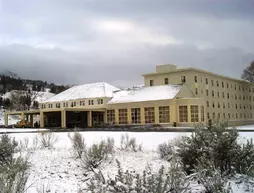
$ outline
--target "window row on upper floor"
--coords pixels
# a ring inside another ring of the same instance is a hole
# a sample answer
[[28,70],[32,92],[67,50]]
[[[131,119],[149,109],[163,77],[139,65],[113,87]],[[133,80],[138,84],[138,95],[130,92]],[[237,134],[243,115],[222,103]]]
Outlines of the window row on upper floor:
[[73,107],[91,105],[102,105],[104,103],[103,99],[91,99],[89,100],[83,100],[77,101],[73,101],[58,103],[42,104],[41,107],[42,109],[51,108],[59,108],[64,107],[62,108]]
[[[252,96],[239,95],[231,93],[231,95],[228,91],[227,93],[218,91],[213,91],[215,90],[209,91],[209,89],[206,89],[206,96],[208,97],[210,96],[219,98],[223,98],[239,100],[245,100],[254,101],[254,96],[250,97]],[[203,89],[201,89],[195,88],[195,93],[196,95],[203,94],[204,94],[204,93]]]
[[242,110],[246,109],[246,110],[250,109],[250,110],[254,109],[254,105],[250,104],[251,105],[241,104],[231,104],[230,106],[230,103],[227,103],[227,104],[223,102],[224,103],[219,102],[215,103],[217,102],[213,102],[207,101],[207,107],[210,108],[208,107],[215,108],[224,108],[222,109],[229,108],[227,109],[231,108],[234,109],[232,108],[239,109],[244,109]]
[[[253,92],[254,94],[254,87],[252,88],[238,84],[235,84],[222,81],[216,80],[212,80],[214,79],[209,80],[208,78],[205,78],[205,84],[208,85],[210,84],[213,87],[218,87],[230,89],[230,88],[238,91],[245,92],[243,91],[249,92]],[[185,76],[181,76],[179,82],[179,83],[183,83],[187,82],[187,77]],[[200,81],[198,80],[198,76],[194,76],[194,82],[196,83],[203,82],[203,78],[201,77]],[[165,77],[164,79],[164,83],[165,85],[169,84],[169,78]],[[149,80],[149,86],[154,86],[155,84],[153,79]]]
[[214,113],[207,113],[207,119],[210,120],[208,119],[213,119],[213,120],[217,119],[219,120],[223,118],[224,119],[250,119],[250,118],[252,119],[253,118],[253,114],[251,113],[218,113],[212,112]]

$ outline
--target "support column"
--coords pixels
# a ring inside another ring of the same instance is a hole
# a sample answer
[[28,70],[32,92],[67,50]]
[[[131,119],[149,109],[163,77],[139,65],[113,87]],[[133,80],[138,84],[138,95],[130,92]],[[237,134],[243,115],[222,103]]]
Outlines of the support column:
[[155,124],[159,124],[159,110],[158,106],[155,106],[154,108],[155,120]]
[[176,124],[179,120],[178,119],[178,109],[176,103],[177,102],[173,99],[172,103],[170,105],[170,122],[172,123],[176,122]]
[[34,126],[33,121],[33,114],[30,114],[30,121],[32,128]]
[[44,112],[41,111],[40,114],[40,127],[43,128],[44,128]]
[[66,112],[67,111],[63,110],[61,112],[61,128],[66,128]]
[[104,112],[103,113],[103,121],[105,125],[107,122],[107,111],[106,111]]
[[140,114],[141,124],[144,125],[145,123],[145,116],[144,107],[141,107],[140,110]]
[[88,121],[87,119],[88,123],[88,127],[92,127],[92,111],[89,111],[88,114],[88,119],[87,117]]
[[25,116],[24,112],[22,112],[20,118],[20,120],[25,120]]
[[115,124],[118,125],[119,123],[119,110],[117,109],[115,109]]
[[191,123],[191,105],[189,105],[187,106],[188,118],[188,123]]
[[131,124],[132,124],[131,110],[129,107],[127,110],[127,118],[129,126]]
[[5,125],[5,127],[8,127],[8,114],[6,112],[4,115]]

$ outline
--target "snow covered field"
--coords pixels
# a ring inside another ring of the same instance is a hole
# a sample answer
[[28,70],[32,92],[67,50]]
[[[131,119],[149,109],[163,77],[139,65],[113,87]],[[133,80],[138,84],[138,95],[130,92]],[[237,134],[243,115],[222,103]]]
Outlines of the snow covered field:
[[[65,192],[73,192],[77,193],[79,187],[84,187],[87,181],[91,176],[91,174],[85,172],[81,168],[81,164],[74,156],[71,147],[71,142],[68,137],[68,133],[54,133],[58,140],[53,149],[37,149],[33,151],[30,156],[31,165],[29,181],[28,184],[32,185],[29,189],[28,193],[33,193],[40,192],[43,188],[47,188],[51,190],[50,192],[56,192],[60,193]],[[134,170],[141,172],[149,165],[153,171],[158,171],[162,164],[167,167],[169,166],[168,162],[160,159],[156,151],[157,147],[160,143],[179,138],[185,135],[189,135],[192,133],[172,132],[146,132],[138,133],[128,132],[128,136],[137,138],[137,144],[142,144],[143,148],[143,152],[128,152],[117,150],[115,156],[110,160],[101,166],[102,171],[106,176],[109,175],[116,174],[117,170],[115,159],[117,159],[121,162],[123,169]],[[100,141],[109,137],[114,138],[116,147],[119,149],[120,145],[121,136],[127,132],[81,132],[88,146],[92,144]],[[9,134],[18,141],[25,141],[25,137],[29,139],[29,147],[32,147],[32,141],[38,133],[14,133],[16,134]],[[240,141],[245,143],[246,139],[254,138],[254,133],[248,132],[240,132]],[[244,192],[241,187],[234,186],[235,192]],[[200,190],[199,189],[198,185],[193,184],[192,186],[193,192],[199,192],[194,189]]]

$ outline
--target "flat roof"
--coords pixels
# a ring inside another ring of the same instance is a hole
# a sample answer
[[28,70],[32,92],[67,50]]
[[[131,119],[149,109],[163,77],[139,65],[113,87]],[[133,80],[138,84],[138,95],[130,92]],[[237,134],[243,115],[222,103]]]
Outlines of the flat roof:
[[190,67],[191,68],[187,68],[177,69],[173,71],[162,72],[158,72],[148,73],[142,75],[143,77],[148,76],[160,75],[174,73],[188,71],[195,71],[208,74],[210,75],[217,76],[221,78],[228,79],[244,83],[248,83],[254,85],[254,83],[252,83],[248,81],[240,79],[233,78],[228,76],[218,74],[204,70]]

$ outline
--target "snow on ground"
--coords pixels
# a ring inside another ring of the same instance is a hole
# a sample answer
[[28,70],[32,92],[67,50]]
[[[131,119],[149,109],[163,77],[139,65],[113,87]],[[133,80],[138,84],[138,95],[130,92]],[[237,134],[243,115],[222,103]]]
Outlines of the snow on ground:
[[[31,163],[30,175],[28,184],[33,184],[27,193],[34,193],[41,189],[44,185],[44,188],[48,187],[51,191],[60,193],[64,192],[77,193],[78,187],[84,187],[87,181],[87,179],[91,177],[91,174],[87,173],[83,170],[80,162],[75,158],[71,149],[71,143],[67,132],[62,132],[54,134],[58,138],[58,142],[54,145],[55,149],[47,150],[49,149],[38,149],[34,150],[30,157]],[[116,174],[117,170],[115,159],[119,159],[124,170],[135,170],[141,173],[148,164],[153,171],[157,171],[162,165],[169,166],[167,162],[160,159],[156,151],[157,147],[160,143],[187,135],[192,133],[174,132],[96,132],[81,132],[81,133],[85,139],[86,144],[89,146],[94,143],[98,142],[109,137],[114,138],[116,147],[119,148],[120,144],[121,136],[127,133],[131,137],[135,137],[138,144],[142,144],[143,148],[143,152],[124,152],[117,149],[115,156],[101,166],[102,171],[106,176]],[[29,139],[29,147],[32,147],[33,139],[39,134],[35,133],[14,133],[16,134],[9,134],[18,141],[24,141],[25,137]],[[240,135],[243,141],[248,138],[249,139],[254,137],[254,132],[241,132]],[[235,192],[243,192],[234,185]],[[240,186],[241,189],[244,189]]]

